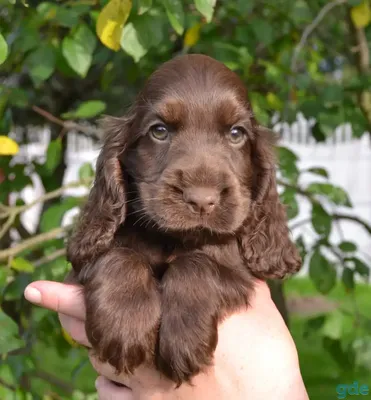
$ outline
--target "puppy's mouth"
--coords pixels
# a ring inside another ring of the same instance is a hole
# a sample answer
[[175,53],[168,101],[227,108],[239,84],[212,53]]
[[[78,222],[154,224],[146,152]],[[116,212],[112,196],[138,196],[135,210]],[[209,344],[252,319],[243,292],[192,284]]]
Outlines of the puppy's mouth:
[[186,188],[169,184],[155,187],[154,191],[150,191],[148,185],[142,194],[143,207],[148,218],[153,221],[161,228],[171,231],[205,230],[217,233],[230,233],[237,229],[242,222],[242,215],[246,209],[233,188],[219,187],[189,186]]

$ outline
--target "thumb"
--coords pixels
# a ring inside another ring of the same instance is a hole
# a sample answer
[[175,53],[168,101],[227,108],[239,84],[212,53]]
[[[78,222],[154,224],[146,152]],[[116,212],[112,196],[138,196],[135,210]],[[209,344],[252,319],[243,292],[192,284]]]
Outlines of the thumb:
[[36,281],[26,286],[24,293],[25,298],[32,303],[51,310],[83,320],[85,319],[85,308],[83,295],[81,286],[50,281]]
[[102,376],[99,376],[95,383],[99,398],[99,400],[134,400],[133,392],[128,388],[123,386],[119,386]]

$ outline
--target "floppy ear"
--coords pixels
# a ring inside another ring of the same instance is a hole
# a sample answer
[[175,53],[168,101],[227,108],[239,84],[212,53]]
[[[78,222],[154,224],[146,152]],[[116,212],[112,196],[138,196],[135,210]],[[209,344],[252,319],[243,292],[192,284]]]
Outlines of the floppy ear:
[[256,128],[256,139],[253,145],[251,154],[253,167],[252,200],[251,215],[246,222],[241,239],[242,251],[249,268],[254,275],[262,279],[273,279],[282,278],[289,274],[297,272],[301,265],[301,259],[298,251],[291,239],[287,223],[287,216],[285,208],[281,203],[277,192],[274,148],[276,141],[273,132],[265,128],[260,127]]
[[97,160],[95,180],[86,204],[82,209],[76,226],[67,246],[67,258],[72,264],[74,270],[78,273],[84,267],[108,250],[112,244],[115,234],[119,226],[124,222],[126,213],[126,185],[119,157],[129,145],[131,127],[134,117],[130,116],[123,118],[108,117],[103,120],[103,126],[106,133],[103,141],[103,145]]

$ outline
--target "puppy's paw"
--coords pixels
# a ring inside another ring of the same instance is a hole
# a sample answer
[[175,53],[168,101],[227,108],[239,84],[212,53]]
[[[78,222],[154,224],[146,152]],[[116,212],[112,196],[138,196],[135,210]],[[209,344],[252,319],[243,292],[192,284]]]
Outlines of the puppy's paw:
[[90,275],[84,287],[86,310],[86,333],[95,355],[99,361],[108,363],[114,367],[117,373],[131,374],[139,366],[144,363],[153,363],[161,314],[161,302],[156,283],[145,261],[129,250],[119,249],[112,252],[100,260],[100,264]]
[[156,364],[159,370],[167,377],[179,386],[187,381],[189,384],[192,378],[213,364],[213,357],[218,338],[217,327],[218,320],[216,316],[206,315],[202,315],[189,309],[179,310],[172,309],[163,311],[159,335],[158,350],[156,357]]

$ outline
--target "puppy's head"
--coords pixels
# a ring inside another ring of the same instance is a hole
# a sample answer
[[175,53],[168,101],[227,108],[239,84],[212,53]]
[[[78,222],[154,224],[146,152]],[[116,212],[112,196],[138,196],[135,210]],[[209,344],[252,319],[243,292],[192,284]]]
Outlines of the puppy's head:
[[120,160],[125,170],[135,180],[139,193],[139,200],[135,208],[143,223],[150,221],[167,230],[185,230],[203,228],[219,233],[230,233],[239,228],[248,215],[253,201],[257,200],[261,191],[267,186],[262,180],[266,174],[264,168],[271,168],[269,159],[266,166],[257,157],[257,142],[267,139],[258,128],[251,111],[244,86],[236,74],[222,64],[206,56],[198,55],[189,55],[173,59],[166,63],[152,75],[143,90],[136,105],[135,141]]
[[[254,223],[258,217],[254,210],[266,208],[268,213],[270,205],[278,202],[275,180],[272,134],[257,125],[250,107],[244,85],[235,73],[214,59],[201,55],[186,55],[172,60],[164,64],[150,77],[126,118],[109,118],[106,122],[107,136],[98,160],[96,181],[83,215],[75,240],[71,241],[74,250],[70,252],[71,258],[85,248],[85,253],[96,254],[109,246],[118,227],[124,221],[128,210],[140,224],[150,224],[169,231],[182,231],[204,229],[219,234],[236,232],[245,224]],[[271,219],[285,226],[285,218]],[[134,198],[127,196],[128,181],[130,184],[130,194],[135,193]],[[251,231],[252,238],[258,236]]]

